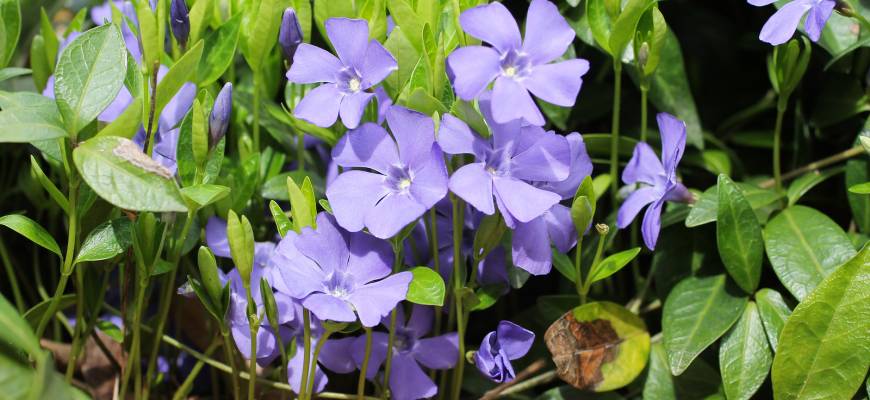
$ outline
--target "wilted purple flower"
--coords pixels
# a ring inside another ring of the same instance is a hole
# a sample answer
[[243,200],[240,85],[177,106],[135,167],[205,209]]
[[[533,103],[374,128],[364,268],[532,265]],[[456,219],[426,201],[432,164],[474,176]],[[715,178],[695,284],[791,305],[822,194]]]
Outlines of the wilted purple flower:
[[[809,38],[814,42],[819,40],[821,32],[836,6],[836,0],[793,0],[780,8],[764,25],[759,36],[759,39],[772,45],[780,45],[790,40],[797,28],[803,16],[808,13],[804,27]],[[749,3],[755,6],[764,6],[774,3],[776,0],[748,0]]]
[[469,9],[460,15],[460,24],[465,32],[487,43],[493,47],[471,46],[457,48],[447,59],[448,66],[454,77],[453,84],[457,95],[464,100],[469,101],[478,96],[494,80],[493,90],[492,113],[495,121],[501,123],[521,118],[534,125],[544,125],[544,118],[528,91],[542,100],[561,106],[573,106],[582,84],[582,77],[589,69],[588,61],[581,59],[572,59],[555,63],[549,63],[564,54],[574,39],[575,33],[553,3],[545,0],[533,0],[529,6],[524,40],[521,36],[516,22],[506,7],[497,2]]
[[338,165],[347,168],[365,168],[373,171],[349,170],[339,175],[326,190],[326,194],[337,220],[342,227],[350,231],[359,231],[366,227],[374,236],[385,239],[391,237],[418,218],[447,194],[447,173],[441,150],[435,143],[433,120],[421,113],[393,105],[387,113],[386,120],[393,134],[393,138],[381,127],[370,122],[346,134],[333,149],[333,158]]
[[[570,208],[557,203],[542,215],[527,223],[518,223],[514,231],[512,242],[512,258],[515,265],[534,275],[549,274],[552,264],[551,242],[561,253],[566,253],[576,245],[577,235],[570,213]],[[592,170],[592,163],[586,151],[581,135],[575,132],[566,137],[570,147],[571,155],[571,167],[569,176],[565,180],[556,182],[541,182],[538,187],[558,194],[564,199],[572,198],[583,179],[590,175]]]
[[373,96],[368,90],[383,80],[397,68],[397,62],[387,50],[375,40],[369,41],[369,30],[367,21],[343,18],[332,18],[325,22],[327,34],[337,53],[337,58],[323,49],[305,43],[299,44],[294,62],[287,74],[287,78],[290,82],[307,84],[314,83],[324,83],[307,94],[295,108],[294,115],[321,127],[328,127],[334,124],[339,114],[343,123],[347,128],[352,129],[358,126],[366,106]]
[[209,119],[210,148],[217,144],[225,135],[227,131],[232,112],[233,84],[228,81],[223,87],[216,98]]
[[305,227],[300,235],[290,230],[280,242],[268,264],[276,270],[275,288],[298,300],[321,320],[330,320],[342,322],[356,321],[355,311],[363,325],[369,327],[376,325],[382,316],[387,315],[397,303],[405,298],[412,275],[409,271],[391,275],[392,252],[388,243],[365,233],[350,233],[340,228],[331,215],[321,212],[316,219],[316,230]]
[[186,46],[190,32],[190,26],[189,11],[187,6],[185,0],[171,0],[170,9],[170,24],[172,32],[178,42],[182,47]]
[[304,40],[302,30],[295,11],[293,8],[286,8],[282,17],[282,21],[279,32],[279,37],[278,42],[285,58],[291,63],[293,62],[296,51],[298,47]]
[[475,365],[482,374],[492,380],[499,383],[512,381],[516,376],[511,361],[520,358],[526,354],[532,346],[535,337],[534,333],[509,321],[500,321],[496,331],[491,332],[486,335],[474,357]]
[[[520,119],[504,124],[491,123],[493,133],[491,138],[483,139],[473,133],[465,123],[449,114],[445,114],[440,127],[438,143],[447,154],[471,154],[475,156],[475,162],[466,165],[454,172],[449,181],[450,190],[483,213],[490,215],[495,212],[493,197],[508,227],[515,228],[518,222],[525,223],[537,218],[562,199],[558,194],[535,187],[528,182],[557,182],[568,178],[570,167],[570,147],[565,137],[548,132],[537,126],[522,126]],[[487,102],[482,102],[484,109]]]
[[629,225],[642,208],[650,204],[645,213],[642,225],[642,234],[646,245],[650,250],[654,249],[660,229],[662,209],[665,201],[688,202],[692,199],[690,192],[677,180],[676,173],[677,166],[684,152],[686,140],[686,124],[668,113],[659,113],[657,117],[662,143],[662,156],[660,161],[650,146],[643,142],[637,143],[632,157],[623,172],[622,177],[623,182],[630,185],[638,184],[640,187],[628,196],[619,209],[617,217],[617,227],[623,229]]
[[[437,394],[438,388],[421,366],[431,369],[450,369],[456,365],[458,358],[458,336],[456,332],[434,337],[425,338],[432,328],[434,310],[430,307],[413,305],[411,316],[406,322],[402,306],[397,308],[397,320],[392,351],[392,363],[389,386],[394,399],[408,400],[429,398]],[[388,345],[388,332],[372,332],[372,351],[367,370],[367,379],[373,380],[386,357]],[[358,367],[364,363],[365,337],[361,336],[354,341],[351,350],[352,358]],[[390,320],[386,317],[382,323],[387,328],[390,324]]]

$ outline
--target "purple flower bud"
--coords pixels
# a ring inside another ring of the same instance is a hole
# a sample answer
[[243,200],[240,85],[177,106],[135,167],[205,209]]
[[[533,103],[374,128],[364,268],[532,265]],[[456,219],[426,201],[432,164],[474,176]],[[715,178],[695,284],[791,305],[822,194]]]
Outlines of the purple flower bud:
[[190,27],[189,10],[184,0],[171,0],[170,15],[171,29],[175,37],[181,46],[186,46],[190,31]]
[[279,33],[279,43],[283,53],[287,60],[292,63],[297,48],[303,41],[303,34],[296,14],[294,8],[288,8],[284,11]]
[[209,118],[210,148],[214,147],[226,134],[232,110],[232,95],[233,87],[231,83],[226,83],[216,98],[212,111]]

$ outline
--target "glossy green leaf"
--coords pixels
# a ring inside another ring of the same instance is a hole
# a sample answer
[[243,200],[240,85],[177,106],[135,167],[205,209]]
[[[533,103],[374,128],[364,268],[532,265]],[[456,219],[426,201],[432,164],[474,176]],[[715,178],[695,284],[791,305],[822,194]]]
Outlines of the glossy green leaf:
[[656,343],[651,346],[648,374],[643,387],[643,399],[667,400],[690,399],[706,399],[725,398],[720,386],[721,380],[717,371],[702,359],[697,359],[690,365],[686,371],[679,376],[673,376],[668,365],[668,359],[664,346],[660,343]]
[[54,92],[58,108],[68,132],[75,134],[97,118],[100,113],[111,103],[122,88],[127,69],[127,55],[123,40],[117,26],[109,24],[89,30],[72,41],[64,50],[59,57],[55,73]]
[[[692,206],[691,210],[685,222],[686,227],[694,227],[716,221],[718,212],[718,185],[714,185],[705,191]],[[763,189],[751,184],[737,182],[737,185],[754,210],[758,210],[773,203],[782,198],[783,195],[769,189]]]
[[800,198],[813,188],[830,178],[843,172],[844,168],[840,167],[830,169],[823,172],[815,171],[809,172],[793,181],[789,186],[787,190],[787,197],[789,206],[796,204]]
[[609,40],[609,52],[616,57],[621,57],[629,43],[635,36],[636,28],[641,17],[652,5],[656,3],[656,0],[628,0],[625,4],[621,12],[613,25]]
[[791,313],[791,310],[784,300],[780,293],[772,289],[760,289],[754,296],[757,304],[759,314],[761,319],[771,348],[776,352],[781,331]]
[[610,50],[611,28],[611,21],[606,9],[605,0],[586,0],[586,15],[589,25],[591,31],[596,43],[608,54],[613,56],[613,52]]
[[164,44],[161,40],[161,32],[159,31],[157,17],[151,8],[149,2],[141,1],[137,1],[133,3],[135,7],[139,31],[139,39],[142,49],[142,58],[145,68],[150,71],[153,67],[155,62],[160,60],[160,56],[162,53],[162,47]]
[[757,287],[760,279],[761,267],[764,251],[764,245],[761,227],[749,201],[744,197],[738,186],[725,175],[720,175],[718,182],[717,241],[720,256],[728,272],[738,285],[748,293],[753,293]]
[[242,38],[243,42],[241,46],[242,53],[253,71],[259,71],[263,66],[265,60],[277,42],[282,15],[286,3],[281,0],[256,0],[246,4],[242,26]]
[[870,194],[870,182],[854,185],[849,187],[848,190],[851,193],[859,194],[863,195]]
[[587,176],[582,182],[578,188],[573,200],[570,211],[573,224],[577,232],[582,235],[590,225],[594,217],[596,206],[596,198],[591,177]]
[[157,85],[155,109],[155,115],[160,115],[165,107],[178,92],[184,84],[194,79],[203,51],[203,41],[201,40],[189,49],[166,73]]
[[61,208],[65,213],[69,214],[69,205],[68,200],[65,196],[45,174],[34,156],[30,156],[31,166],[31,175],[36,179],[49,195]]
[[617,272],[633,260],[638,255],[641,250],[640,246],[635,248],[623,251],[610,255],[599,263],[590,274],[589,282],[592,283],[605,279]]
[[132,245],[132,223],[127,217],[123,217],[102,223],[92,230],[84,240],[75,259],[75,263],[107,260],[123,253]]
[[196,210],[217,202],[230,194],[231,189],[225,186],[210,184],[200,184],[192,186],[186,187],[180,190],[182,196],[187,202],[190,209]]
[[14,78],[22,76],[30,75],[32,72],[32,70],[27,68],[8,67],[0,69],[0,82],[2,82]]
[[207,25],[209,15],[208,14],[213,12],[213,1],[209,0],[195,1],[189,9],[188,16],[190,23],[188,43],[197,43]]
[[750,399],[759,388],[767,377],[773,358],[759,313],[755,303],[750,301],[747,305],[740,319],[723,338],[719,351],[719,362],[726,395],[728,399],[736,399],[745,400]]
[[446,290],[445,284],[439,273],[428,267],[421,266],[413,268],[409,271],[413,273],[413,278],[409,285],[406,300],[412,303],[426,305],[443,306]]
[[785,324],[780,337],[779,348],[774,358],[772,373],[774,397],[779,400],[814,398],[850,399],[862,384],[870,362],[870,246],[865,246],[856,256],[838,268],[798,305]]
[[253,231],[250,223],[244,215],[239,218],[234,211],[230,210],[227,219],[227,238],[233,260],[240,274],[243,283],[246,288],[250,287],[250,280],[253,267],[255,246],[254,242]]
[[6,92],[0,92],[0,105],[3,109],[0,113],[0,126],[4,126],[0,133],[0,143],[26,143],[57,138],[66,137],[67,133],[55,102],[51,99],[35,93],[21,92],[12,93]]
[[96,136],[116,136],[131,139],[136,135],[141,124],[142,118],[142,112],[143,102],[141,98],[137,97],[132,102],[124,111],[124,112],[108,125],[98,132]]
[[723,274],[713,276],[686,278],[672,289],[664,304],[662,320],[663,342],[667,351],[670,369],[674,375],[681,375],[700,353],[724,334],[739,318],[747,302],[747,297]]
[[658,110],[670,113],[686,123],[687,129],[687,143],[699,149],[704,149],[704,142],[701,122],[689,82],[679,41],[674,33],[669,30],[661,50],[661,57],[660,66],[652,76],[649,99]]
[[316,202],[313,187],[309,178],[305,177],[301,186],[297,185],[292,177],[287,176],[286,181],[291,207],[292,218],[294,225],[294,229],[298,234],[305,227],[316,227],[316,213],[317,215]]
[[22,28],[22,19],[19,0],[0,0],[0,47],[0,68],[5,67],[10,63],[15,53],[15,48],[19,43],[19,39]]
[[17,214],[12,214],[0,217],[0,225],[5,226],[20,234],[39,246],[51,251],[60,257],[63,257],[60,248],[50,233],[45,230],[39,223],[25,216]]
[[[0,331],[0,341],[3,345],[10,346],[14,349],[19,349],[32,356],[36,356],[42,353],[41,347],[37,338],[24,318],[20,316],[16,308],[2,295],[0,295],[0,326],[4,327]],[[0,352],[0,357],[2,357],[2,352]],[[4,369],[0,367],[0,372]]]
[[802,300],[827,276],[841,264],[855,255],[855,250],[844,231],[834,221],[815,209],[799,205],[785,209],[768,223],[764,230],[765,245],[770,263],[782,283],[798,300]]
[[138,211],[169,212],[185,212],[187,208],[170,171],[143,153],[136,144],[125,138],[106,136],[91,139],[78,146],[72,154],[76,167],[85,181],[100,197],[119,208]]
[[[23,316],[30,328],[35,331],[46,312],[48,312],[52,299],[48,298],[35,305],[25,312]],[[62,294],[59,298],[56,312],[62,312],[68,308],[76,304],[77,300],[77,296],[74,294]]]
[[[870,232],[870,196],[849,192],[847,192],[847,199],[853,215],[853,218],[860,231],[866,233]],[[847,188],[870,181],[870,163],[865,159],[851,159],[846,164],[845,182]]]
[[232,63],[235,57],[235,52],[239,41],[241,26],[242,14],[236,14],[222,25],[215,31],[209,34],[205,39],[203,54],[199,62],[196,73],[196,82],[201,88],[217,81],[229,67]]

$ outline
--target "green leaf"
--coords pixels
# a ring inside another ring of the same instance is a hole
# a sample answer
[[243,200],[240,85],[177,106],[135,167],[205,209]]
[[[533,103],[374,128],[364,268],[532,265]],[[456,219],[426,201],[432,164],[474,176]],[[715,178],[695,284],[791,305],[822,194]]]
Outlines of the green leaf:
[[123,217],[102,223],[92,230],[83,242],[74,262],[74,263],[98,261],[110,259],[125,252],[132,243],[132,223],[127,217]]
[[667,400],[688,399],[710,399],[717,398],[714,394],[721,393],[720,378],[716,370],[702,359],[695,360],[684,373],[679,376],[672,376],[668,364],[667,354],[664,347],[661,343],[654,343],[651,348],[648,374],[643,389],[643,399]]
[[328,19],[340,17],[351,18],[356,18],[356,12],[354,6],[354,0],[314,0],[314,8],[313,6],[314,19],[322,37],[329,42],[328,36],[325,27],[325,23]]
[[27,68],[9,67],[0,69],[0,82],[2,82],[14,78],[22,76],[30,75],[32,72],[32,70]]
[[570,211],[573,224],[579,235],[582,235],[590,225],[594,217],[596,206],[596,195],[593,186],[593,182],[590,176],[586,176],[578,188],[574,196]]
[[790,206],[796,204],[800,198],[813,188],[826,180],[843,172],[845,168],[839,167],[820,172],[816,170],[809,172],[793,181],[789,186],[787,190],[788,205]]
[[552,248],[552,256],[553,266],[566,278],[572,283],[576,281],[576,270],[574,265],[571,259],[566,255],[562,253],[556,248]]
[[240,220],[234,211],[230,210],[227,219],[227,237],[233,261],[234,261],[239,272],[245,287],[249,288],[254,259],[254,251],[255,245],[253,235],[253,231],[249,221],[244,215]]
[[652,5],[656,3],[656,0],[628,0],[615,22],[609,39],[609,51],[612,56],[621,57],[630,41],[635,37],[636,28],[641,17]]
[[19,0],[0,0],[0,47],[0,68],[5,67],[10,63],[15,53],[15,49],[19,41],[22,26],[21,15]]
[[184,84],[192,80],[197,72],[198,67],[203,51],[203,41],[201,40],[192,47],[170,68],[157,85],[155,109],[155,115],[161,115],[161,113],[170,100],[174,97]]
[[667,298],[663,308],[662,325],[664,344],[668,354],[670,369],[674,375],[681,375],[700,353],[725,333],[739,318],[747,302],[747,298],[728,279],[725,274],[706,277],[689,277],[675,286]]
[[370,38],[379,42],[383,42],[386,38],[387,34],[386,5],[386,0],[365,0],[359,11],[359,18],[368,21],[370,30],[369,34]]
[[[23,316],[31,329],[36,330],[45,313],[48,312],[51,301],[52,303],[52,298],[47,298],[26,311]],[[59,298],[56,312],[62,312],[68,308],[76,304],[77,300],[77,296],[73,293],[61,295]]]
[[118,343],[123,343],[124,335],[122,330],[118,326],[111,322],[107,320],[100,319],[95,324],[97,329],[98,329],[111,339]]
[[817,210],[803,206],[793,206],[784,210],[770,221],[764,229],[765,245],[770,263],[783,285],[799,300],[803,300],[824,278],[830,274],[841,264],[855,255],[855,250],[844,231],[832,220]]
[[296,184],[292,177],[288,176],[286,181],[291,207],[291,211],[294,225],[294,229],[298,234],[305,227],[316,227],[316,202],[313,187],[309,178],[305,176],[301,187]]
[[169,212],[186,212],[187,208],[170,171],[143,153],[136,144],[128,139],[110,136],[92,138],[80,145],[73,151],[73,158],[76,166],[85,181],[101,198],[122,209],[138,211]]
[[3,109],[0,113],[0,126],[4,126],[0,133],[0,143],[27,143],[64,137],[67,135],[56,104],[52,99],[35,93],[21,92],[12,93],[0,92],[0,105]]
[[616,253],[609,256],[600,262],[590,274],[589,282],[592,283],[605,279],[617,272],[633,260],[639,253],[641,250],[640,246],[635,248]]
[[67,198],[44,173],[35,157],[31,155],[30,159],[31,161],[31,175],[35,178],[51,197],[61,208],[65,213],[69,215],[69,204]]
[[[155,62],[160,61],[160,57],[163,52],[162,48],[164,45],[158,26],[157,16],[151,9],[149,2],[143,1],[137,1],[133,3],[135,7],[139,31],[139,37],[142,48],[142,61],[146,69],[152,70]],[[156,73],[156,71],[151,72]]]
[[60,248],[52,236],[43,227],[33,220],[25,216],[17,214],[12,214],[0,217],[0,225],[5,226],[20,234],[39,246],[51,251],[60,257],[63,257]]
[[131,140],[136,134],[142,123],[142,113],[143,101],[141,97],[137,97],[132,102],[124,111],[124,112],[108,125],[98,132],[96,136],[113,136],[124,137]]
[[58,108],[68,132],[75,134],[97,118],[100,113],[111,103],[122,88],[127,69],[127,55],[124,43],[117,26],[108,24],[87,31],[72,41],[60,55],[55,73],[54,92]]
[[245,8],[242,26],[243,41],[241,47],[242,52],[246,60],[253,71],[260,71],[266,58],[277,42],[285,2],[281,0],[255,0],[248,3]]
[[506,285],[498,284],[493,284],[491,285],[485,285],[476,290],[475,294],[479,302],[479,303],[472,308],[471,311],[479,311],[487,309],[495,305],[500,296],[506,292]]
[[406,300],[415,304],[441,306],[444,304],[444,299],[446,291],[445,284],[439,273],[428,267],[423,266],[413,268],[409,271],[413,274],[413,278],[409,285]]
[[203,52],[203,56],[199,62],[196,73],[196,81],[199,87],[205,87],[217,81],[229,67],[232,63],[235,57],[235,52],[239,42],[242,14],[236,14],[217,29],[206,37]]
[[301,27],[304,41],[310,43],[312,39],[312,8],[310,0],[290,0],[290,7],[294,8],[297,15],[297,18]]
[[650,344],[650,337],[643,320],[620,305],[609,302],[590,302],[567,312],[547,329],[544,339],[556,366],[557,375],[579,389],[603,392],[620,388],[629,384],[643,371],[649,356]]
[[198,42],[208,22],[208,14],[213,12],[213,1],[195,1],[189,10],[188,18],[190,22],[190,26],[188,39],[188,43],[194,43]]
[[[690,228],[717,221],[718,207],[718,185],[714,185],[706,190],[693,205],[691,210],[684,224]],[[769,189],[762,189],[751,184],[736,182],[737,185],[754,210],[758,210],[774,203],[783,197],[781,194]]]
[[870,182],[854,185],[849,187],[848,190],[851,193],[859,194],[863,195],[870,194]]
[[671,113],[687,124],[687,143],[700,149],[704,149],[704,142],[701,122],[692,93],[684,63],[679,41],[674,33],[668,29],[667,35],[661,50],[661,60],[656,71],[652,76],[649,98],[653,105],[660,111]]
[[726,395],[728,399],[749,400],[767,378],[772,361],[771,350],[767,340],[761,318],[754,302],[750,301],[745,308],[741,318],[723,338],[719,351],[719,362]]
[[798,305],[787,321],[781,333],[779,347],[773,362],[772,377],[774,397],[779,400],[813,398],[847,399],[852,397],[862,384],[870,362],[870,247],[865,246],[856,256],[838,268]]
[[727,153],[721,150],[704,150],[701,155],[702,155],[703,163],[705,168],[712,173],[717,175],[721,174],[730,175],[732,170],[731,163]]
[[775,351],[777,350],[780,334],[785,323],[792,311],[785,302],[781,294],[773,289],[764,288],[759,290],[754,296],[757,304],[759,313],[764,326],[770,347]]
[[278,203],[270,199],[269,208],[277,227],[279,235],[282,237],[286,235],[286,233],[293,229],[293,225],[286,213],[283,211]]
[[[32,356],[36,356],[42,353],[42,350],[38,340],[25,319],[20,316],[16,308],[2,295],[0,295],[0,326],[4,327],[0,331],[0,343],[11,346],[15,349],[19,349],[27,353]],[[3,352],[0,352],[0,357],[2,357]],[[1,372],[5,368],[0,368]]]
[[[847,199],[853,215],[853,219],[861,232],[866,233],[870,232],[870,196],[847,192]],[[846,164],[845,183],[847,188],[856,185],[870,181],[870,163],[865,159],[851,159]],[[870,124],[870,119],[867,123]]]
[[209,205],[217,202],[226,197],[232,191],[229,187],[211,184],[199,184],[193,186],[185,187],[180,190],[182,196],[187,202],[190,209],[197,210]]
[[586,15],[589,25],[591,31],[596,43],[608,54],[614,57],[614,52],[610,50],[611,32],[611,24],[610,17],[607,12],[605,4],[605,0],[586,0]]
[[764,247],[761,227],[751,205],[743,195],[738,186],[725,175],[719,175],[718,187],[717,242],[720,256],[728,272],[739,286],[748,293],[753,293],[759,284]]

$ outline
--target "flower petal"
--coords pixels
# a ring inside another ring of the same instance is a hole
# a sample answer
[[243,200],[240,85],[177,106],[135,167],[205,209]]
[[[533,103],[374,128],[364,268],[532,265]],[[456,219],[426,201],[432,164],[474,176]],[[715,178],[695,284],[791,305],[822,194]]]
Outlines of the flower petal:
[[593,167],[591,160],[586,150],[582,137],[579,133],[574,132],[566,136],[570,148],[571,156],[571,165],[568,178],[557,182],[549,182],[543,185],[541,188],[557,193],[564,199],[568,199],[573,198],[579,186],[586,177],[591,175]]
[[640,182],[652,185],[658,184],[666,175],[664,167],[651,147],[644,142],[639,142],[634,149],[632,158],[629,161],[622,174],[622,179],[624,183],[629,184]]
[[328,320],[340,322],[353,322],[357,319],[350,304],[343,300],[327,294],[321,293],[313,293],[302,300],[302,305],[307,309],[316,315],[319,320]]
[[336,80],[336,75],[343,67],[339,59],[327,51],[318,47],[305,43],[301,43],[297,49],[291,66],[286,75],[287,80],[294,83],[304,84],[332,82]]
[[[304,369],[304,345],[301,340],[297,340],[297,350],[296,354],[288,363],[288,382],[295,392],[299,393],[303,377],[302,373]],[[324,390],[329,378],[315,362],[315,391],[320,392]],[[321,362],[328,346],[337,340],[330,340],[325,343],[319,358]],[[313,358],[313,352],[315,343],[312,343],[311,350]],[[353,371],[352,368],[348,373]]]
[[[369,359],[366,376],[367,380],[374,380],[381,366],[384,362],[386,357],[386,351],[388,344],[388,333],[376,331],[372,333],[372,340],[371,353]],[[365,335],[358,337],[351,350],[351,354],[358,368],[362,366],[364,360],[365,350]]]
[[529,76],[523,81],[523,85],[536,96],[540,99],[559,106],[568,107],[574,106],[582,84],[582,78],[589,69],[589,61],[582,59],[572,59],[557,63],[535,66]]
[[392,133],[395,138],[399,151],[400,158],[405,165],[412,165],[416,160],[428,156],[431,150],[435,139],[434,128],[434,123],[432,118],[418,112],[399,106],[394,106],[387,112],[386,119]]
[[619,229],[623,229],[630,225],[633,220],[643,207],[659,199],[659,193],[654,187],[642,187],[633,192],[627,197],[618,210],[617,219],[617,226]]
[[470,204],[476,209],[488,215],[492,215],[495,211],[493,203],[493,176],[485,170],[484,163],[479,162],[466,165],[455,171],[449,180],[449,190]]
[[358,283],[366,283],[386,277],[392,272],[393,252],[388,242],[374,237],[374,236],[360,232],[350,234],[349,242],[350,258],[348,262],[347,271],[352,274]]
[[804,14],[811,9],[813,0],[795,0],[788,3],[778,10],[763,26],[759,36],[760,40],[775,46],[787,42],[793,35],[796,30],[799,23]]
[[341,102],[340,109],[340,116],[343,124],[349,129],[355,129],[359,124],[366,107],[369,102],[374,96],[374,94],[362,91],[344,96]]
[[556,204],[547,212],[542,216],[546,222],[548,235],[554,246],[561,252],[566,253],[577,244],[577,233],[572,220],[569,208],[560,204]]
[[442,152],[437,146],[433,146],[428,156],[416,162],[412,170],[414,178],[410,188],[410,192],[414,198],[426,208],[430,208],[446,196],[448,189],[448,175]]
[[437,393],[438,389],[436,385],[421,368],[411,356],[406,354],[398,353],[393,356],[393,367],[390,378],[390,388],[394,399],[421,399],[433,397]]
[[525,87],[518,83],[515,79],[504,77],[496,78],[493,90],[491,109],[494,120],[498,123],[504,124],[514,120],[522,118],[529,124],[541,126],[545,123],[543,116]]
[[[415,338],[419,338],[428,334],[432,327],[433,322],[434,310],[432,307],[424,306],[415,304],[412,308],[411,316],[405,325],[407,329],[413,332]],[[397,311],[402,309],[400,306]]]
[[414,352],[414,357],[419,363],[428,368],[433,369],[448,369],[452,368],[456,365],[458,358],[458,334],[454,332],[443,335],[430,338],[422,339],[418,342],[418,345]]
[[501,177],[495,177],[493,180],[496,195],[503,203],[508,212],[519,222],[528,222],[544,213],[561,200],[560,196],[554,193],[544,190],[535,187],[517,179]]
[[341,174],[327,187],[326,196],[332,208],[336,219],[343,228],[351,232],[357,232],[365,228],[365,217],[389,191],[383,186],[384,176],[378,174],[356,170],[351,170]]
[[657,117],[662,143],[662,159],[665,172],[670,176],[674,174],[676,168],[684,153],[686,142],[686,126],[684,122],[667,113],[659,113]]
[[366,53],[368,48],[369,36],[369,30],[367,21],[360,19],[338,18],[330,18],[325,23],[325,28],[330,41],[335,49],[338,57],[344,65],[351,66],[359,70],[363,69]]
[[326,83],[314,89],[305,95],[294,110],[294,116],[312,123],[321,127],[329,127],[333,125],[337,119],[341,103],[344,96],[336,85],[331,83]]
[[511,361],[523,356],[529,351],[534,341],[535,337],[534,333],[510,321],[501,321],[496,329],[499,345]]
[[450,114],[444,114],[439,129],[437,137],[437,141],[442,150],[448,154],[473,154],[479,159],[483,157],[488,146],[480,137],[475,134],[465,122]]
[[505,6],[497,2],[476,7],[464,11],[459,18],[462,29],[468,34],[490,44],[502,53],[512,50],[520,50],[522,41],[516,21]]
[[526,22],[523,46],[523,51],[531,56],[534,63],[539,64],[550,62],[565,53],[575,37],[575,32],[568,24],[555,5],[549,1],[543,0],[533,0],[529,7]]
[[332,159],[339,165],[347,168],[354,167],[369,168],[387,175],[391,165],[399,160],[396,144],[384,128],[372,123],[366,123],[343,136],[332,150]]
[[511,174],[516,178],[533,181],[560,181],[567,178],[570,171],[571,153],[569,143],[565,137],[551,133],[547,133],[526,150],[514,157],[511,162]]
[[394,236],[406,226],[418,218],[426,211],[426,207],[421,204],[408,193],[389,193],[365,215],[365,225],[374,236],[383,239],[387,239]]
[[[353,348],[356,344],[358,337],[344,337],[346,338],[330,339],[325,342],[318,357],[318,361],[331,371],[338,373],[345,374],[353,372],[358,367],[352,356],[352,352]],[[301,348],[294,359],[301,358]],[[300,367],[305,363],[299,362]],[[297,343],[301,344],[297,339]]]
[[380,322],[381,318],[389,314],[392,309],[401,301],[405,299],[409,284],[414,276],[409,272],[400,272],[377,282],[365,284],[359,287],[349,295],[348,300],[353,303],[359,316],[360,321],[364,327],[371,327],[375,326]]
[[159,117],[158,127],[161,132],[165,132],[178,127],[190,109],[192,105],[197,93],[195,84],[189,83],[185,83],[177,93],[170,100],[163,109]]
[[448,67],[453,73],[452,83],[456,94],[465,101],[470,101],[477,97],[500,72],[499,55],[494,49],[481,46],[468,46],[457,48],[447,58]]
[[808,13],[805,23],[805,29],[807,34],[813,42],[817,42],[821,35],[822,31],[831,15],[836,5],[836,1],[820,1],[822,2],[815,3]]
[[367,89],[379,83],[392,73],[398,69],[398,63],[388,50],[383,47],[379,42],[373,40],[369,42],[366,52],[364,62],[361,72],[364,84],[363,89]]
[[664,203],[663,199],[657,201],[647,208],[642,225],[642,235],[646,245],[650,250],[654,250],[661,227],[661,215]]
[[332,216],[326,213],[320,213],[316,219],[317,226],[316,230],[309,228],[303,228],[302,233],[295,241],[296,248],[307,258],[317,263],[321,270],[328,274],[336,270],[344,270],[348,262],[349,254],[347,242],[337,223]]
[[278,244],[268,263],[271,268],[278,273],[274,274],[277,279],[273,283],[275,288],[297,299],[301,299],[316,291],[322,290],[326,275],[316,263],[301,254],[296,247],[296,241],[300,236],[295,232],[289,231]]
[[213,253],[215,255],[219,257],[230,258],[231,255],[226,232],[227,228],[227,224],[224,220],[214,216],[211,216],[208,220],[205,230],[206,244]]
[[518,223],[514,231],[512,239],[512,258],[515,265],[520,268],[534,275],[543,275],[550,272],[552,265],[552,256],[549,238],[547,232],[547,224],[542,216],[532,220],[527,223]]

